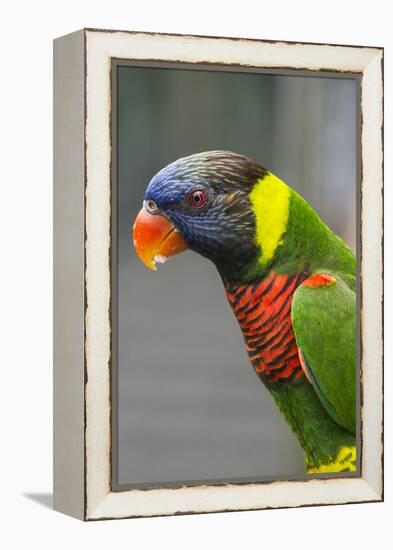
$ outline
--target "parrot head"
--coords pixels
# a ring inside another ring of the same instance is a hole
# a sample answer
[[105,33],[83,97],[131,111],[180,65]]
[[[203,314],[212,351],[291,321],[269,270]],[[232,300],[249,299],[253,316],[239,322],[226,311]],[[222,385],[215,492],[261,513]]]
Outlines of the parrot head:
[[133,229],[133,242],[138,255],[145,265],[152,269],[156,269],[156,264],[165,262],[168,258],[189,248],[212,261],[224,278],[238,278],[251,269],[260,254],[260,248],[256,239],[257,229],[257,221],[252,196],[256,182],[262,181],[268,173],[262,166],[243,155],[225,151],[209,151],[179,159],[164,168],[152,178],[146,190],[142,208],[137,217]]

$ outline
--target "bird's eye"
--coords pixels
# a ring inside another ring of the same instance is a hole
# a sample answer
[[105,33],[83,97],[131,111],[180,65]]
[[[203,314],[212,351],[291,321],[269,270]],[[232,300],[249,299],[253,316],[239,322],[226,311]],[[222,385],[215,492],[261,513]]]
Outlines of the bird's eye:
[[144,205],[147,211],[152,214],[156,213],[158,209],[157,205],[154,200],[150,199],[148,199],[144,201]]
[[200,208],[204,207],[207,202],[206,194],[203,191],[199,190],[195,190],[190,193],[189,198],[189,202],[192,207],[198,209],[202,209]]

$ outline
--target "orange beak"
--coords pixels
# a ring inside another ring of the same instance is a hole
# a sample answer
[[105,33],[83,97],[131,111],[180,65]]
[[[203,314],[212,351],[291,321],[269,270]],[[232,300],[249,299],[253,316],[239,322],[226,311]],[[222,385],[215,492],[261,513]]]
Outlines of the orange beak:
[[136,218],[133,229],[133,243],[138,256],[143,263],[152,270],[157,270],[156,263],[163,263],[170,257],[187,249],[187,246],[180,234],[166,217],[158,214],[151,214],[144,208],[142,208]]

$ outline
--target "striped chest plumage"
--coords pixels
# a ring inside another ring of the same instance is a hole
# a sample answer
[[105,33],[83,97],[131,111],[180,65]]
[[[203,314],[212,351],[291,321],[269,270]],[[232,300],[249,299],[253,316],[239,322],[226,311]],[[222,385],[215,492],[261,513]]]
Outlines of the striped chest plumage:
[[298,350],[291,322],[291,307],[293,295],[296,289],[307,277],[307,273],[299,273],[293,276],[277,274],[272,272],[265,278],[255,283],[249,284],[226,286],[226,292],[229,301],[242,330],[251,362],[258,376],[268,385],[288,382],[304,376],[299,357]]

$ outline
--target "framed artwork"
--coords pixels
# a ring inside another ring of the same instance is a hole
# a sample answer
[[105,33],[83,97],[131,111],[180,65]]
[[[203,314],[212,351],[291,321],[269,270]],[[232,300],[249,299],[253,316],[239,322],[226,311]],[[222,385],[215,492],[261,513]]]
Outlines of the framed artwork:
[[54,40],[54,265],[54,508],[84,520],[88,520],[381,501],[383,497],[383,48],[379,48],[85,29]]

